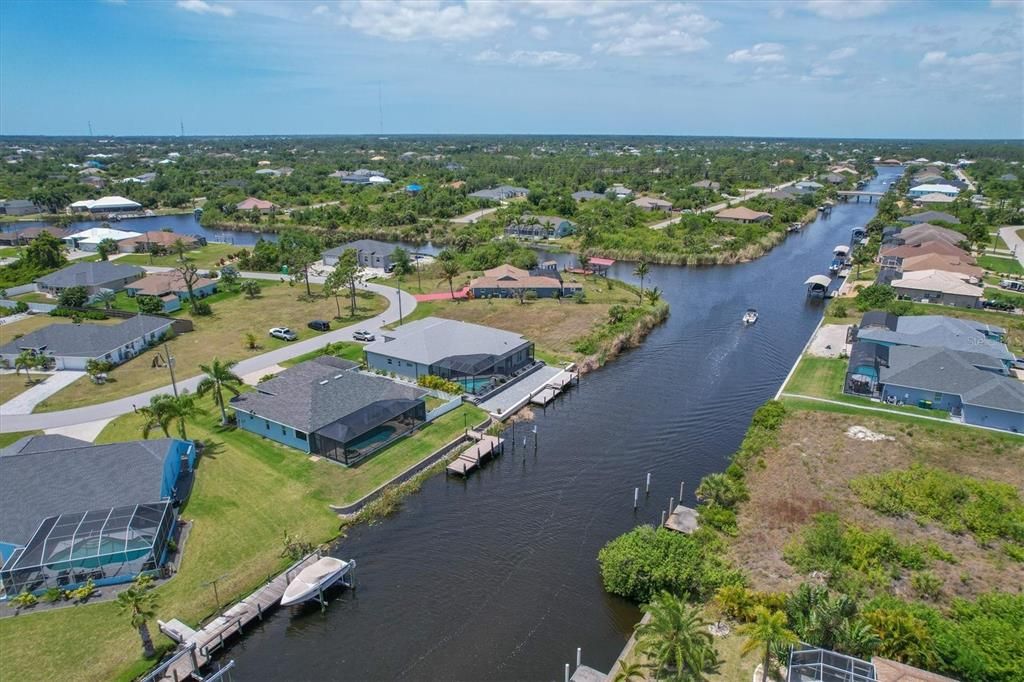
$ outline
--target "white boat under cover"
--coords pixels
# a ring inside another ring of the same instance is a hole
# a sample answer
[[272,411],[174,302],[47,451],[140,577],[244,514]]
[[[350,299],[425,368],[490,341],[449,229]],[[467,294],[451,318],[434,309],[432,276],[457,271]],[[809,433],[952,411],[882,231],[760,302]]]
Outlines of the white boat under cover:
[[355,561],[346,561],[332,557],[323,557],[311,565],[301,570],[295,578],[288,585],[281,599],[280,605],[284,606],[301,603],[318,597],[321,591],[327,588],[336,582],[349,572],[355,565]]

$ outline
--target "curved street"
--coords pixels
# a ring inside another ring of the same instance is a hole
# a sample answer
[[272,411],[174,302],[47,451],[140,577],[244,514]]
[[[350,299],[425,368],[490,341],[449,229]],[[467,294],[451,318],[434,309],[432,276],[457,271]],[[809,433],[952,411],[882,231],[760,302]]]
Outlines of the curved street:
[[[389,308],[375,317],[264,353],[239,361],[233,369],[239,376],[257,373],[290,359],[313,351],[328,343],[352,340],[352,333],[358,329],[367,329],[377,334],[381,327],[399,321],[399,302],[402,316],[412,313],[417,304],[415,297],[408,293],[389,286],[365,283],[361,287],[386,297]],[[133,411],[134,407],[147,404],[152,396],[173,391],[172,386],[168,384],[162,387],[108,402],[60,411],[31,414],[10,413],[4,409],[7,405],[0,406],[0,433],[52,429],[105,420]],[[194,390],[202,375],[180,379],[176,382],[179,390]],[[241,277],[252,279],[275,280],[280,279],[280,275],[274,273],[242,272]],[[311,276],[310,283],[323,283],[324,278]],[[150,271],[161,271],[169,268],[145,268]]]

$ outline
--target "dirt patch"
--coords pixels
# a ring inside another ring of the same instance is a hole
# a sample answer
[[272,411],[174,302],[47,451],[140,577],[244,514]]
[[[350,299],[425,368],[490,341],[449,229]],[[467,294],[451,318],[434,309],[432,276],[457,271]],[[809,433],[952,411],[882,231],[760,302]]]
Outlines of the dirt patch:
[[[972,597],[983,592],[1024,584],[1024,565],[1005,556],[999,543],[983,548],[968,534],[956,536],[935,523],[920,524],[912,519],[883,516],[863,506],[848,484],[852,478],[906,468],[915,463],[942,468],[962,475],[1011,483],[1024,495],[1024,446],[971,429],[912,424],[878,418],[812,411],[790,412],[778,437],[779,445],[763,454],[764,467],[754,462],[746,475],[751,499],[739,509],[739,535],[730,542],[730,558],[749,573],[753,589],[775,591],[790,590],[806,579],[783,559],[783,549],[816,512],[836,512],[842,519],[866,529],[886,528],[903,542],[934,543],[957,558],[956,564],[935,560],[929,569],[943,580],[943,601],[955,596]],[[894,439],[877,441],[849,436],[850,429],[855,433],[883,434]],[[894,592],[901,595],[909,590],[906,579],[891,586]]]

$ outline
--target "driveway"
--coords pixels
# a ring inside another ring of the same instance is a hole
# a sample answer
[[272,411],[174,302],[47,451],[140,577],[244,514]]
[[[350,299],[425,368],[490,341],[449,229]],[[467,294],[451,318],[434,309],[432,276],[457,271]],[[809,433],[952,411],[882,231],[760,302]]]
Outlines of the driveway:
[[484,217],[498,210],[497,208],[486,208],[452,219],[450,222],[458,224],[469,224],[474,223]]
[[26,390],[0,406],[0,414],[6,418],[9,415],[30,414],[37,404],[64,388],[74,381],[86,375],[84,371],[76,371],[65,370],[50,373],[44,381]]
[[[0,432],[11,432],[52,429],[105,419],[130,412],[137,406],[147,404],[152,396],[172,392],[172,386],[167,386],[100,404],[47,413],[29,414],[31,410],[16,406],[19,411],[9,411],[8,407],[24,394],[0,407]],[[322,348],[325,344],[341,341],[352,341],[352,333],[358,329],[366,329],[378,334],[382,326],[398,322],[399,291],[394,288],[365,282],[361,288],[387,297],[389,306],[384,312],[373,318],[243,360],[235,364],[234,371],[239,376],[257,373],[269,373],[269,369],[287,360]],[[401,307],[403,314],[409,314],[417,307],[416,299],[404,290],[401,294]],[[177,381],[178,391],[194,390],[203,377],[196,376]],[[281,275],[270,273],[242,272],[241,277],[256,279],[279,279]],[[310,277],[311,282],[322,283],[323,277]],[[145,268],[152,271],[165,270],[169,268]],[[32,407],[46,396],[42,396],[32,403]]]
[[999,229],[999,233],[1003,240],[1014,254],[1019,263],[1024,267],[1024,239],[1017,235],[1018,230],[1024,230],[1024,226],[1004,226]]

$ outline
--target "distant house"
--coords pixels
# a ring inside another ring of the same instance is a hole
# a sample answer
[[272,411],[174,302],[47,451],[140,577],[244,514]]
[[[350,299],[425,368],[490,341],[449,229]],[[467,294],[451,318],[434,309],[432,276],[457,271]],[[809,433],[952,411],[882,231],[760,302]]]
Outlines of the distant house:
[[957,256],[930,253],[903,259],[901,266],[902,272],[910,272],[922,270],[933,269],[956,273],[980,281],[984,274],[983,268],[966,262]]
[[119,182],[124,183],[147,184],[156,179],[157,175],[155,172],[147,172],[137,176],[124,178]]
[[44,212],[43,208],[28,200],[14,199],[9,200],[0,200],[0,215],[20,216]]
[[811,181],[803,181],[795,183],[794,187],[800,189],[816,191],[823,188],[823,185],[817,182]]
[[1018,180],[1018,176],[1012,173],[1008,173],[1001,175],[998,179],[1002,181],[1011,182],[1015,182]]
[[961,262],[974,265],[977,260],[964,250],[945,241],[937,240],[913,245],[900,245],[883,248],[879,255],[879,262],[885,267],[898,267],[904,259],[930,254],[937,254],[956,258]]
[[123,252],[146,253],[173,250],[178,240],[182,241],[186,248],[190,250],[195,249],[205,244],[205,238],[194,235],[171,232],[162,231],[148,231],[140,234],[139,236],[125,239],[119,242],[119,249]]
[[392,255],[396,248],[394,244],[372,240],[358,240],[326,250],[322,254],[322,259],[325,265],[335,267],[344,252],[351,249],[356,250],[358,264],[362,267],[379,268],[389,272],[393,266]]
[[249,197],[235,205],[237,211],[258,211],[262,214],[269,214],[275,212],[279,207],[275,204],[269,201],[260,199],[253,197]]
[[121,265],[108,261],[97,261],[95,262],[77,262],[37,279],[35,282],[41,291],[56,298],[64,290],[71,287],[80,286],[84,287],[90,296],[94,296],[102,290],[119,291],[130,283],[140,279],[145,273],[141,267],[129,265]]
[[506,298],[518,297],[528,291],[533,291],[541,298],[564,296],[572,296],[581,291],[583,287],[576,283],[564,283],[557,270],[543,269],[526,270],[506,264],[485,271],[482,277],[473,280],[469,285],[470,294],[475,298],[489,298],[493,297]]
[[908,191],[907,195],[912,198],[920,198],[932,194],[938,194],[953,198],[959,195],[959,188],[949,184],[929,183],[915,186]]
[[602,199],[606,199],[606,195],[588,190],[583,190],[572,193],[571,197],[574,201],[581,202]]
[[329,458],[347,465],[354,464],[423,423],[426,419],[425,390],[381,377],[357,371],[355,363],[329,356],[323,356],[296,365],[257,385],[254,391],[241,394],[230,401],[240,428],[304,452]]
[[624,186],[619,183],[615,183],[608,190],[616,199],[623,199],[633,195],[633,190]]
[[135,212],[142,209],[142,204],[120,196],[107,196],[96,200],[83,200],[72,203],[69,207],[69,212],[112,213]]
[[948,213],[937,211],[926,211],[900,217],[899,221],[912,224],[923,223],[931,223],[942,222],[950,224],[960,224],[961,221],[955,216]]
[[847,181],[847,178],[843,175],[835,173],[830,173],[823,176],[824,181],[830,184],[834,185],[838,185],[842,184]]
[[105,325],[89,323],[73,324],[55,323],[29,333],[0,347],[0,357],[12,363],[24,351],[50,359],[57,370],[85,370],[87,362],[92,359],[109,361],[116,365],[131,359],[151,345],[159,342],[171,329],[172,319],[146,315],[138,315],[113,325]]
[[548,238],[559,238],[575,233],[575,224],[568,220],[557,216],[539,216],[525,215],[508,224],[504,230],[506,235],[521,238],[543,239]]
[[891,285],[899,295],[914,301],[942,304],[959,307],[978,308],[984,292],[982,287],[971,285],[964,281],[963,275],[955,273],[932,269],[912,272],[904,272],[901,278],[892,281]]
[[506,185],[502,185],[497,187],[480,190],[471,193],[467,196],[493,201],[499,201],[526,196],[530,191],[526,188]]
[[97,251],[100,243],[108,239],[118,243],[119,250],[121,241],[135,238],[140,236],[139,232],[126,231],[103,227],[94,227],[65,236],[63,240],[71,248],[87,251]]
[[401,326],[392,331],[383,330],[377,340],[367,345],[364,350],[368,369],[395,373],[413,380],[425,375],[433,375],[460,382],[471,392],[490,381],[509,377],[534,364],[534,344],[518,334],[494,328],[453,320],[428,317]]
[[654,197],[643,196],[631,201],[630,204],[649,211],[671,211],[673,206],[672,202]]
[[719,191],[721,187],[720,183],[710,180],[706,179],[691,183],[690,187],[700,189],[704,189],[714,191]]
[[29,243],[45,232],[50,234],[56,238],[61,240],[69,234],[66,229],[46,226],[48,227],[38,227],[28,228],[18,231],[0,232],[0,245],[9,246],[24,245]]
[[[143,296],[155,296],[163,302],[163,311],[167,313],[179,310],[182,302],[188,300],[188,288],[180,272],[175,270],[164,272],[152,273],[126,286],[125,290],[130,297]],[[217,292],[217,280],[201,277],[193,283],[193,294],[198,300]]]
[[341,180],[343,184],[354,184],[358,185],[369,184],[372,177],[383,177],[383,172],[361,168],[354,171],[349,171],[339,170],[332,173],[327,177],[337,178]]
[[187,477],[194,467],[196,452],[193,443],[169,438],[95,444],[61,435],[35,435],[22,438],[0,452],[0,583],[8,596],[26,592],[40,594],[51,588],[72,589],[90,580],[97,586],[129,582],[141,573],[159,569],[166,563],[177,523],[177,511],[189,490]]
[[751,223],[761,223],[770,221],[773,217],[770,213],[752,210],[746,207],[738,206],[740,207],[727,208],[715,214],[715,219],[722,221],[748,224]]
[[1007,373],[1015,358],[1004,342],[1006,330],[1000,327],[972,320],[953,318],[940,315],[911,315],[899,316],[878,310],[866,312],[859,324],[851,329],[851,336],[853,341],[868,341],[884,346],[942,347],[949,350],[979,353],[990,356],[1002,363],[1002,372]]
[[935,206],[951,204],[955,201],[955,198],[945,194],[939,193],[931,193],[916,198],[914,202],[922,206]]
[[964,234],[955,230],[925,223],[919,223],[903,229],[893,237],[893,243],[915,245],[931,241],[941,240],[954,245],[958,245],[968,239]]
[[286,177],[291,175],[294,171],[294,169],[289,167],[282,167],[277,169],[265,168],[261,168],[255,171],[255,174],[272,177]]

